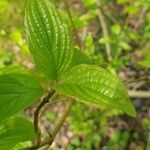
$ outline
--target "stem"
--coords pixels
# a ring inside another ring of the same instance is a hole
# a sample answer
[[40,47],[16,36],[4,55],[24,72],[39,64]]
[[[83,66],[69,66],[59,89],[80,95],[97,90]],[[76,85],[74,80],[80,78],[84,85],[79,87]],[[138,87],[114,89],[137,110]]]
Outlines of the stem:
[[[106,19],[106,16],[111,22],[115,24],[120,24],[118,22],[113,16],[109,15],[109,12],[107,12],[104,10],[103,9],[101,6],[100,8],[102,12]],[[108,9],[109,9],[109,8],[108,7]]]
[[64,0],[66,12],[67,12],[70,22],[74,32],[76,41],[80,49],[81,49],[80,36],[79,38],[78,32],[74,24],[71,13],[70,9],[70,5],[68,4],[68,0]]
[[69,101],[66,106],[65,111],[64,110],[63,114],[57,122],[55,127],[52,131],[51,133],[53,137],[54,139],[55,137],[59,131],[64,122],[65,122],[66,118],[68,115],[71,109],[73,104],[73,100],[69,100]]
[[135,97],[146,98],[150,98],[150,92],[148,91],[136,91],[130,90],[132,91],[128,91],[129,96],[131,97]]
[[41,138],[40,140],[41,135],[38,125],[39,121],[39,117],[40,111],[48,102],[49,104],[49,99],[52,98],[55,93],[55,90],[52,90],[47,96],[43,98],[43,99],[37,108],[34,114],[34,129],[37,134],[38,138],[37,144],[38,143],[39,144],[41,140]]
[[[99,0],[97,0],[97,4],[99,8],[99,13],[98,17],[100,22],[103,34],[104,37],[107,38],[109,37],[107,27],[105,20],[105,19],[102,12],[100,7],[100,3]],[[108,57],[108,61],[112,61],[111,47],[109,43],[107,43],[105,44],[106,48],[106,52]]]
[[150,133],[149,131],[147,143],[146,150],[149,150],[150,146]]
[[139,16],[138,14],[138,18],[137,23],[136,21],[133,29],[134,32],[136,32],[142,23],[144,17],[147,10],[147,8],[145,6],[143,9],[142,7],[142,11],[141,9]]
[[47,139],[46,139],[39,144],[36,145],[28,148],[22,149],[23,150],[36,150],[41,147],[48,145],[50,146],[53,142],[55,137],[60,130],[68,115],[72,107],[74,101],[73,100],[69,100],[67,104],[66,103],[66,107],[62,115],[58,121],[57,122],[55,126],[51,132],[50,137]]

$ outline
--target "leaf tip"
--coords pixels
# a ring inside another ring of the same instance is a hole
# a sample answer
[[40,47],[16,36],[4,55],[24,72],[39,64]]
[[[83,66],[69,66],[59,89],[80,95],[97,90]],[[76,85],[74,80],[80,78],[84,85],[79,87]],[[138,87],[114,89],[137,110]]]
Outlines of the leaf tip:
[[128,106],[128,110],[125,110],[125,113],[132,117],[136,117],[136,111],[132,103],[131,102]]

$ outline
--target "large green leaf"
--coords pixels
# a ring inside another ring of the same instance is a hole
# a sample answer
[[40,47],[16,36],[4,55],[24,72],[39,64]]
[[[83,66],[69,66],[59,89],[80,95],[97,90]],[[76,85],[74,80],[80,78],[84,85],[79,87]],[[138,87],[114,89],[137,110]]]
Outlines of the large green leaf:
[[31,76],[19,73],[10,73],[6,74],[0,75],[0,122],[7,118],[24,109],[36,101],[42,96],[43,92],[43,91],[38,82],[34,79]]
[[135,116],[135,111],[133,106],[129,98],[124,86],[117,76],[111,73],[106,70],[94,65],[79,65],[70,70],[69,72],[62,76],[59,83],[58,84],[55,88],[56,88],[56,90],[68,96],[70,96],[76,98],[80,101],[88,104],[92,104],[98,106],[103,106],[120,109],[121,110],[128,114],[128,115]]
[[12,149],[15,145],[21,142],[29,141],[30,140],[34,140],[36,137],[36,133],[35,135],[33,124],[30,122],[22,118],[16,117],[14,118],[10,118],[12,119],[7,120],[0,124],[0,150],[8,150]]
[[60,16],[52,4],[47,1],[49,0],[28,0],[28,4],[27,4],[25,21],[27,37],[28,42],[30,51],[33,56],[35,63],[40,70],[47,76],[52,80],[56,80],[60,75],[67,71],[70,67],[71,62],[73,57],[73,49],[72,42],[69,30],[67,24],[63,21],[62,21]]

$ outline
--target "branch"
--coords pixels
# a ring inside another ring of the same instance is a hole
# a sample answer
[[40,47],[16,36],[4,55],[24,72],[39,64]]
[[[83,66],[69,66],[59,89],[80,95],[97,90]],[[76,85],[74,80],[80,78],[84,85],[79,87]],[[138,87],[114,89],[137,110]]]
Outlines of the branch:
[[[106,38],[110,37],[108,35],[108,33],[107,26],[105,20],[105,19],[102,13],[100,6],[100,2],[97,0],[97,4],[99,8],[99,13],[98,17],[102,28],[103,36]],[[106,43],[105,47],[106,45],[106,51],[108,58],[109,62],[110,61],[112,60],[111,47],[109,43]]]
[[70,99],[66,105],[66,106],[65,110],[60,118],[57,122],[55,128],[53,129],[51,133],[53,137],[54,139],[55,137],[61,128],[61,127],[65,121],[67,116],[68,116],[69,113],[72,107],[74,101]]
[[43,98],[43,99],[37,108],[34,114],[34,129],[37,134],[38,138],[37,144],[38,143],[39,144],[41,139],[40,138],[41,134],[38,127],[39,120],[38,122],[40,110],[48,103],[49,103],[49,99],[52,98],[55,93],[55,90],[52,90],[47,96]]
[[148,91],[136,91],[130,90],[132,91],[128,91],[129,96],[131,97],[135,97],[146,98],[150,98],[150,92]]
[[74,101],[73,100],[69,100],[67,104],[66,103],[66,107],[62,115],[58,121],[57,122],[53,130],[51,131],[50,136],[49,138],[42,141],[41,143],[31,147],[23,149],[21,150],[36,150],[41,147],[48,145],[50,146],[53,142],[55,137],[60,130],[62,126],[66,119],[66,118],[68,115],[72,107]]
[[149,150],[150,146],[150,133],[149,131],[148,136],[147,143],[146,150]]
[[[120,24],[118,22],[113,16],[109,15],[109,11],[105,10],[104,11],[102,7],[100,7],[101,10],[104,16],[108,18],[111,22],[115,24]],[[109,9],[108,7],[107,9]]]
[[140,14],[138,14],[138,18],[137,22],[135,22],[133,29],[134,32],[136,32],[142,23],[143,20],[146,12],[147,10],[147,8],[146,7],[142,8],[142,10],[140,12]]

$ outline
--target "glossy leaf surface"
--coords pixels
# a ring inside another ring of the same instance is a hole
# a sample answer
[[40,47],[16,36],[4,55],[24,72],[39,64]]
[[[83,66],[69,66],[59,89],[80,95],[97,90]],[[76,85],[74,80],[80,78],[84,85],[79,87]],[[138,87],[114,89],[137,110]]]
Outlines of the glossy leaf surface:
[[134,116],[135,116],[135,111],[133,106],[129,98],[124,86],[117,76],[98,66],[92,65],[80,65],[75,67],[70,71],[64,75],[58,85],[54,88],[58,91],[68,96],[69,96],[73,97],[79,101],[89,104],[92,104],[98,106],[104,106],[114,108],[116,108],[123,111],[129,115]]
[[6,74],[0,75],[0,122],[9,117],[24,109],[35,102],[36,101],[42,96],[43,92],[43,91],[38,82],[28,75],[17,73],[10,73]]
[[12,149],[15,145],[21,142],[29,141],[30,140],[34,140],[36,137],[36,133],[35,135],[33,124],[30,122],[22,118],[16,117],[14,118],[12,118],[7,120],[0,124],[0,150],[8,150]]
[[49,0],[29,0],[28,3],[26,10],[26,15],[25,19],[27,38],[29,46],[30,51],[33,56],[35,63],[40,70],[47,76],[52,80],[56,80],[56,79],[70,68],[70,66],[73,56],[73,51],[71,38],[69,30],[67,24],[63,21],[61,19],[58,12],[57,12],[52,4],[47,1]]

